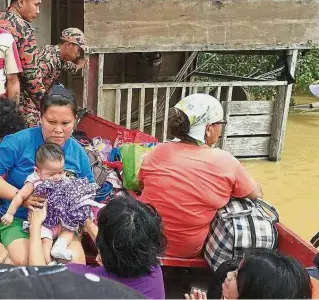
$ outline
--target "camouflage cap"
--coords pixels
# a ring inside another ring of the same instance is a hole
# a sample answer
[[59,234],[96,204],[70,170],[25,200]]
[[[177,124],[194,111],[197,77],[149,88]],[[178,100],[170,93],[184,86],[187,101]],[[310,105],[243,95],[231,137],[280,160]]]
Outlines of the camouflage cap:
[[68,29],[63,30],[60,37],[61,40],[76,44],[80,47],[85,51],[86,51],[87,47],[87,43],[83,32],[80,29],[76,28],[66,28]]

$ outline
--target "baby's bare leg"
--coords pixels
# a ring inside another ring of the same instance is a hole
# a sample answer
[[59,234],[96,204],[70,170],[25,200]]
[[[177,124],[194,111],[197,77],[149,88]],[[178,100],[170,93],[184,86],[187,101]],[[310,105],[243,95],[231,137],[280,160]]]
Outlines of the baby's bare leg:
[[66,240],[67,244],[68,247],[72,241],[74,236],[74,232],[70,231],[71,230],[65,229],[63,228],[62,232],[60,234],[59,238],[62,238]]
[[52,262],[51,253],[52,246],[53,242],[51,239],[45,238],[43,240],[42,238],[42,243],[44,255],[44,257],[47,265],[48,264]]
[[61,259],[71,260],[72,258],[72,251],[68,250],[67,248],[73,240],[74,232],[71,231],[66,229],[63,229],[59,236],[57,240],[54,244],[51,251],[51,255],[56,258]]

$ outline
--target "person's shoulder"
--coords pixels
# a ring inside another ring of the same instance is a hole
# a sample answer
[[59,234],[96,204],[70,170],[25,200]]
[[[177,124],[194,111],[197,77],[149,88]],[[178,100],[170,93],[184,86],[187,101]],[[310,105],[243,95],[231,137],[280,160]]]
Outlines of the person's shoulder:
[[31,24],[31,23],[27,21],[20,16],[15,13],[8,11],[8,20],[9,20],[14,24],[16,25],[16,30],[22,32],[34,32],[34,28]]
[[11,134],[5,137],[5,139],[9,139],[13,141],[13,140],[22,141],[26,140],[29,141],[31,137],[41,135],[41,128],[39,127],[33,127],[35,128],[30,128],[24,129],[13,134]]
[[212,156],[214,159],[214,160],[218,159],[224,162],[232,163],[236,164],[240,162],[229,152],[224,150],[223,150],[219,148],[211,148]]
[[55,46],[51,45],[45,45],[40,48],[38,54],[38,61],[40,61],[40,64],[43,65],[56,64],[58,61],[59,56],[56,50]]
[[8,135],[3,138],[1,142],[1,146],[10,148],[15,149],[18,151],[22,150],[26,148],[30,145],[33,145],[35,140],[39,139],[41,135],[41,128],[40,130],[36,128],[28,128],[17,132],[13,134]]
[[56,47],[53,45],[45,45],[39,48],[39,57],[43,57],[45,56],[47,58],[54,57],[58,56],[57,55]]
[[3,19],[4,19],[11,23],[11,25],[13,25],[15,26],[17,31],[20,31],[28,29],[34,29],[32,25],[27,21],[17,14],[9,10],[6,11],[1,13],[0,18]]
[[51,49],[51,45],[45,45],[40,47],[39,48],[39,56],[41,55],[45,55],[48,51],[52,51]]

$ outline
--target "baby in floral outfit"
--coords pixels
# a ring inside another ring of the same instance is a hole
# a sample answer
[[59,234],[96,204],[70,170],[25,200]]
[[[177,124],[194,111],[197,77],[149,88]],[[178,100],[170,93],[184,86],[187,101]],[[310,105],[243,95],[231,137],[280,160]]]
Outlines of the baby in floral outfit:
[[[55,144],[48,143],[40,146],[36,153],[36,165],[33,173],[28,176],[23,187],[16,195],[10,204],[7,212],[0,220],[5,224],[10,224],[18,208],[30,195],[41,196],[47,199],[48,208],[46,218],[41,229],[41,236],[44,252],[45,259],[47,264],[52,263],[51,255],[55,258],[68,260],[72,260],[72,252],[67,249],[80,225],[84,223],[91,215],[91,208],[104,206],[94,201],[98,185],[94,183],[89,183],[86,178],[80,179],[70,179],[65,176],[64,163],[64,154],[62,148]],[[53,239],[58,237],[56,241],[53,246]]]

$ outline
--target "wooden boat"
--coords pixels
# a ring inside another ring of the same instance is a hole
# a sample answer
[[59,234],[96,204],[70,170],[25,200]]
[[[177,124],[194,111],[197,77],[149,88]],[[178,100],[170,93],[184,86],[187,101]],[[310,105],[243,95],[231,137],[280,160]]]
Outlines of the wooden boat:
[[[201,287],[203,282],[208,282],[210,273],[206,262],[203,257],[187,259],[172,257],[161,257],[161,263],[163,267],[165,282],[166,293],[169,298],[178,298],[182,297],[183,293],[188,292],[191,286]],[[286,254],[294,257],[306,267],[313,266],[313,259],[317,252],[316,248],[282,224],[280,222],[277,226],[279,238],[279,245],[278,250]],[[78,125],[78,129],[84,131],[90,139],[97,136],[108,139],[114,144],[118,131],[122,136],[124,131],[128,134],[129,130],[108,121],[102,119],[93,115],[87,114]],[[93,241],[86,235],[83,240],[83,244],[86,254],[87,264],[96,265],[95,257],[97,253]],[[152,141],[153,138],[141,132],[137,132],[140,142],[144,138],[148,141]]]

